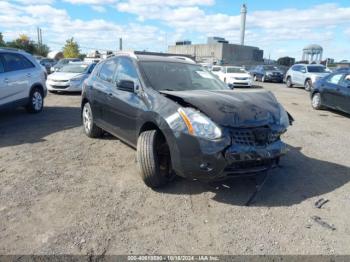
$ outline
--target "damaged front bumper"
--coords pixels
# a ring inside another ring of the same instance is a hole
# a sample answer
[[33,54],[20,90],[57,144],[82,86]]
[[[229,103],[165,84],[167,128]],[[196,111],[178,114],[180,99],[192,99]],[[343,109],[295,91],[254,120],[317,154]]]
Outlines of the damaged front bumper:
[[176,145],[171,151],[173,167],[177,174],[184,177],[195,178],[203,181],[218,180],[231,177],[253,175],[270,169],[274,167],[278,164],[280,157],[287,153],[287,145],[281,141],[279,135],[269,142],[267,137],[266,143],[258,143],[255,138],[249,141],[249,135],[241,136],[239,140],[231,134],[226,134],[221,140],[211,141],[198,138],[185,134],[180,134],[176,140]]

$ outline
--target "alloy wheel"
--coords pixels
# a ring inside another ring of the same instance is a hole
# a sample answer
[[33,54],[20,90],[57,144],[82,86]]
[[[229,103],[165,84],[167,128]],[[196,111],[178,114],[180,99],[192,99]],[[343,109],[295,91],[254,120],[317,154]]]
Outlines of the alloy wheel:
[[84,126],[86,133],[89,133],[91,131],[92,123],[92,116],[90,108],[89,108],[86,103],[85,107],[84,105],[83,116],[83,120]]
[[32,104],[35,110],[36,111],[40,111],[42,109],[43,103],[43,99],[41,93],[39,91],[35,91],[33,94],[32,99]]

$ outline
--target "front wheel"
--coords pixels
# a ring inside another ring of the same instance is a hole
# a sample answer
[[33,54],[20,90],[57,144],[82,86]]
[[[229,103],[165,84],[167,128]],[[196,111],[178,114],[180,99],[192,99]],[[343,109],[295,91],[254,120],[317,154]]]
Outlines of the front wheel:
[[286,81],[286,85],[288,88],[292,88],[293,86],[292,82],[291,77],[288,77]]
[[265,76],[262,76],[261,81],[264,82],[266,81]]
[[255,74],[253,79],[255,80],[253,81],[258,81],[257,76]]
[[312,83],[310,79],[309,79],[305,81],[304,86],[304,87],[306,91],[310,91],[312,86]]
[[33,113],[38,113],[42,111],[43,109],[44,103],[43,92],[38,88],[33,88],[33,89],[30,94],[28,104],[26,108],[28,112]]
[[170,153],[168,145],[163,135],[159,131],[155,130],[149,130],[151,131],[146,131],[140,134],[137,144],[137,160],[140,171],[141,176],[146,185],[152,188],[160,187],[166,184],[174,178],[175,174],[173,170],[172,170]]
[[320,93],[315,93],[312,97],[312,106],[314,109],[319,110],[323,108],[322,103],[322,99]]
[[87,103],[84,104],[82,112],[82,119],[85,133],[88,137],[93,138],[97,138],[102,136],[103,132],[103,130],[97,126],[95,125],[94,120],[93,113],[90,105],[88,101]]

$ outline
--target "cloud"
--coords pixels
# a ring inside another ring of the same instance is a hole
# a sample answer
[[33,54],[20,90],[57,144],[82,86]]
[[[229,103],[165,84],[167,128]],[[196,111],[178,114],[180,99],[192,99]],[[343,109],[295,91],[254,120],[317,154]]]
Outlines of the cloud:
[[[123,37],[125,47],[132,49],[145,49],[153,47],[159,50],[166,48],[164,43],[158,41],[163,39],[164,32],[153,26],[144,25],[135,23],[125,24],[120,24],[107,21],[103,19],[94,19],[85,21],[80,19],[74,19],[63,9],[58,9],[48,5],[33,5],[23,6],[0,2],[0,31],[3,31],[5,39],[8,40],[15,38],[22,33],[29,35],[32,39],[36,39],[36,26],[41,26],[43,33],[43,40],[53,49],[61,49],[67,39],[73,37],[78,41],[83,50],[99,49],[108,50],[113,50],[117,49],[119,37]],[[7,16],[9,13],[17,15]]]
[[101,13],[106,12],[106,8],[102,6],[98,5],[92,5],[91,8],[95,11]]
[[62,1],[67,2],[73,4],[86,4],[91,5],[89,4],[95,5],[99,5],[101,6],[107,4],[114,4],[118,2],[118,0],[64,0]]

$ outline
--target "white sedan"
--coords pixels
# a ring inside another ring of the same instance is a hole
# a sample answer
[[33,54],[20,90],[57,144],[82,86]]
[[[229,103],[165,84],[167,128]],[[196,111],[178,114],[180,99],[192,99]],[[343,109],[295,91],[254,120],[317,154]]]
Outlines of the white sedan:
[[246,86],[251,87],[252,83],[252,79],[250,74],[242,67],[232,66],[224,66],[226,67],[222,67],[221,71],[217,73],[220,79],[226,83],[231,87],[242,86]]
[[47,83],[46,81],[47,89],[51,92],[63,91],[66,92],[82,92],[82,85],[85,79],[89,77],[94,68],[97,63],[91,63],[73,62],[75,63],[70,63],[64,66],[58,71],[48,76]]

